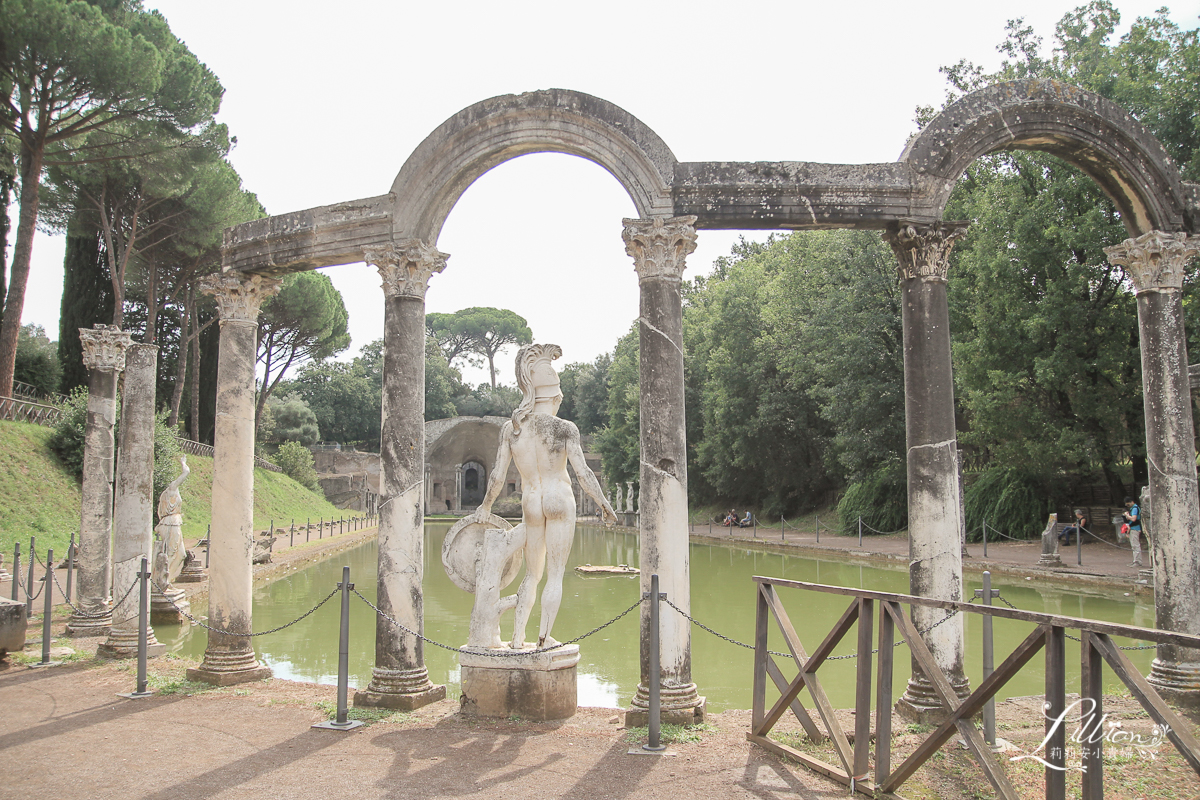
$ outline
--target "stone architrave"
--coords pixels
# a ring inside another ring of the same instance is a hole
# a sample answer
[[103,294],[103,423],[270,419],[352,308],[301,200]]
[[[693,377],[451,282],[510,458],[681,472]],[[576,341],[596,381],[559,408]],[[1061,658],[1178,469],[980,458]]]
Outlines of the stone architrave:
[[[910,593],[919,596],[959,602],[962,598],[961,512],[947,292],[948,257],[955,241],[965,233],[966,222],[942,222],[918,225],[901,221],[883,234],[897,256],[902,297],[910,557]],[[913,619],[939,666],[961,697],[970,690],[964,668],[964,627],[961,614],[946,620],[942,609],[913,608]],[[895,708],[903,717],[920,722],[934,722],[945,713],[930,683],[914,660],[912,678]]]
[[[1151,545],[1158,628],[1200,635],[1200,522],[1192,412],[1181,292],[1186,262],[1200,253],[1200,238],[1155,230],[1105,249],[1109,261],[1125,269],[1134,286],[1137,301],[1142,371],[1147,459],[1150,465],[1150,495],[1153,506],[1153,527]],[[1168,700],[1191,707],[1200,707],[1200,651],[1160,644],[1148,679]]]
[[[120,432],[119,460],[117,464],[113,521],[113,568],[112,591],[115,604],[112,610],[112,622],[108,639],[98,647],[98,654],[112,658],[129,658],[138,656],[140,590],[126,592],[139,578],[143,559],[152,564],[153,489],[155,402],[158,346],[146,344],[131,344],[126,352]],[[165,646],[155,640],[153,629],[148,628],[148,655],[154,657],[165,651]]]
[[89,371],[88,397],[84,447],[80,534],[76,563],[77,571],[77,607],[66,628],[69,635],[96,636],[108,633],[112,618],[109,605],[114,461],[114,430],[116,418],[116,391],[118,374],[124,369],[126,351],[132,342],[129,334],[107,325],[97,325],[92,329],[79,329],[84,363]]
[[[444,270],[448,256],[426,242],[407,240],[364,251],[366,263],[376,266],[382,278],[385,297],[384,383],[382,400],[380,497],[378,508],[378,608],[410,631],[423,634],[423,547],[424,403],[425,297],[430,277]],[[354,705],[411,710],[445,698],[445,686],[431,684],[423,659],[423,644],[418,637],[399,628],[381,615],[376,618],[376,657],[369,686],[355,693]]]
[[[642,594],[649,593],[652,573],[660,576],[660,590],[681,610],[690,614],[690,583],[681,283],[687,255],[696,250],[695,216],[624,220],[623,239],[639,278],[640,416],[640,557]],[[651,679],[659,679],[663,721],[685,723],[703,720],[705,704],[691,678],[690,624],[673,610],[661,615],[660,676],[649,674],[650,606],[644,603],[641,609],[640,682],[626,718],[626,725],[645,724]]]
[[220,336],[216,399],[211,527],[209,539],[209,625],[219,630],[209,630],[206,650],[199,668],[187,670],[188,679],[226,686],[271,676],[270,668],[258,663],[251,639],[244,635],[252,632],[252,581],[255,414],[255,371],[259,309],[264,301],[278,293],[281,281],[258,275],[224,273],[202,280],[201,289],[216,298],[220,317]]

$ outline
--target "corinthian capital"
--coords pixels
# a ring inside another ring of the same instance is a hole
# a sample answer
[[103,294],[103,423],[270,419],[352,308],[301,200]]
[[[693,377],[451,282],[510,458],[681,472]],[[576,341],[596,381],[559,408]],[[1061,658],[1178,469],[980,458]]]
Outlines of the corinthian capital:
[[206,276],[199,281],[200,290],[213,296],[217,300],[220,322],[232,321],[256,324],[262,303],[279,292],[282,287],[282,281],[278,279],[259,275],[229,272]]
[[82,345],[84,365],[90,370],[110,370],[118,373],[124,369],[126,349],[132,344],[132,335],[110,325],[96,324],[92,329],[80,328],[79,333]]
[[695,250],[697,234],[694,225],[698,217],[691,215],[671,218],[624,219],[623,239],[626,245],[626,253],[634,259],[635,267],[640,279],[663,277],[680,280],[686,265],[686,256]]
[[1103,248],[1110,263],[1124,268],[1134,284],[1135,294],[1147,291],[1178,290],[1182,288],[1185,263],[1200,252],[1200,238],[1190,237],[1185,233],[1170,233],[1154,230],[1111,247]]
[[366,263],[376,266],[383,280],[383,289],[388,297],[411,297],[423,299],[428,287],[428,281],[432,274],[442,272],[445,268],[448,255],[439,251],[432,245],[417,239],[410,239],[395,243],[390,243],[382,247],[363,248]]
[[899,262],[899,275],[901,280],[917,278],[946,282],[948,270],[948,257],[957,239],[964,235],[969,222],[949,222],[941,221],[930,224],[921,224],[902,221],[894,224],[883,234],[884,240],[891,246]]

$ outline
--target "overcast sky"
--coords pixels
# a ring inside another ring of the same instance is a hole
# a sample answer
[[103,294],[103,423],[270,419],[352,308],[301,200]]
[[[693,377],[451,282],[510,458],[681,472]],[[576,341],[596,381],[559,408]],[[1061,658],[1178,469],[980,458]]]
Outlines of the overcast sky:
[[[995,69],[1007,19],[1022,17],[1051,45],[1055,23],[1079,2],[1052,0],[893,2],[655,2],[428,2],[209,0],[144,0],[164,14],[176,34],[218,75],[226,90],[219,118],[239,140],[230,160],[272,215],[386,193],[407,156],[440,122],[489,96],[561,87],[597,95],[625,109],[659,134],[679,160],[795,160],[840,163],[894,162],[912,133],[915,107],[943,103],[946,84],[938,69],[964,58]],[[597,165],[571,156],[541,153],[509,161],[486,174],[467,190],[449,217],[436,246],[451,256],[445,272],[431,278],[426,309],[447,312],[478,305],[510,308],[528,319],[536,340],[561,344],[565,362],[590,360],[611,349],[637,316],[638,282],[621,240],[621,218],[635,216],[633,204],[615,179]],[[345,358],[382,334],[383,299],[376,270],[360,264],[327,270],[349,307],[353,344]],[[62,275],[62,240],[39,232],[23,321],[40,324],[56,339]],[[714,259],[727,254],[740,233],[702,231],[685,277],[708,272]],[[1163,0],[1116,0],[1125,31],[1137,16],[1152,14]],[[1200,1],[1171,3],[1173,21],[1186,28],[1197,27]],[[501,381],[512,383],[511,353],[502,357]],[[471,383],[486,381],[486,369],[465,374]]]

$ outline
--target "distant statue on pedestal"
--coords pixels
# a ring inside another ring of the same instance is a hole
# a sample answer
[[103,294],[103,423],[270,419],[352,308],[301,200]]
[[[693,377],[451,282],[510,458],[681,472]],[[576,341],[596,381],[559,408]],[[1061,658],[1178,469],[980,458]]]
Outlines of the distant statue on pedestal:
[[[544,568],[549,571],[542,593],[538,647],[553,647],[558,644],[550,635],[561,602],[562,583],[575,531],[576,506],[567,464],[572,466],[585,493],[600,506],[605,523],[614,524],[617,520],[593,472],[587,467],[575,424],[556,417],[562,398],[558,376],[550,363],[561,356],[560,346],[531,344],[521,348],[516,357],[516,375],[523,401],[502,429],[496,461],[490,474],[486,495],[476,511],[456,524],[447,535],[443,550],[443,562],[452,580],[476,594],[467,645],[471,647],[503,647],[498,619],[505,610],[516,609],[511,649],[526,649],[526,628]],[[522,478],[522,523],[506,530],[498,527],[490,509],[504,488],[510,460],[515,464]],[[523,554],[527,571],[516,595],[500,598],[500,592],[517,574]]]
[[152,569],[155,582],[163,587],[168,586],[179,574],[184,566],[186,555],[182,533],[182,511],[183,503],[179,488],[190,473],[185,456],[180,456],[182,472],[160,495],[158,506],[159,521],[155,529],[155,550]]

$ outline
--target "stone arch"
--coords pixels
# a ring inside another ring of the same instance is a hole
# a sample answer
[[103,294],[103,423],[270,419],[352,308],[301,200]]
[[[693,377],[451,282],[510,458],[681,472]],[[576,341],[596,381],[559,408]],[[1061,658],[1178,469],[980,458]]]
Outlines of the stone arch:
[[1131,235],[1137,235],[1155,229],[1169,231],[1196,229],[1197,220],[1190,218],[1185,188],[1174,163],[1155,137],[1115,103],[1075,86],[1052,80],[1028,80],[997,84],[966,95],[939,114],[907,146],[901,158],[926,185],[917,187],[939,218],[956,181],[975,159],[997,150],[1016,149],[1046,151],[1072,164],[1096,181],[1115,202]]
[[624,110],[604,100],[580,92],[554,89],[496,97],[461,110],[436,129],[419,145],[400,170],[390,190],[394,193],[393,235],[396,240],[413,238],[435,243],[450,210],[469,185],[494,166],[522,155],[540,152],[558,152],[579,156],[600,165],[616,178],[628,192],[641,218],[672,215],[673,209],[671,191],[676,160],[668,147],[652,130]]

